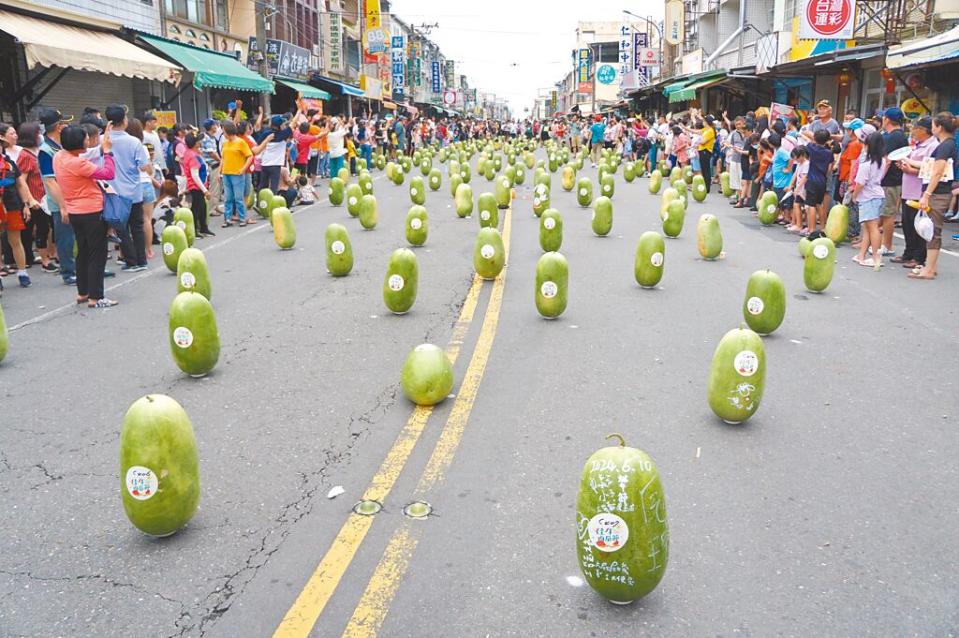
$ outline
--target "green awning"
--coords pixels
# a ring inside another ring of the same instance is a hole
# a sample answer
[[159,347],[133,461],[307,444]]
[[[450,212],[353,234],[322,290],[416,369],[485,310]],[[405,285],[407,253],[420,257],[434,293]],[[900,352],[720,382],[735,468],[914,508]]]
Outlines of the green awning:
[[681,90],[686,86],[689,81],[688,79],[676,82],[675,82],[664,87],[663,91],[663,95],[667,97],[671,96],[672,93]]
[[242,65],[234,56],[200,48],[151,35],[139,34],[139,39],[150,45],[194,74],[193,84],[198,90],[209,87],[274,93],[274,83]]
[[714,73],[691,81],[685,86],[668,94],[670,104],[696,99],[696,91],[721,83],[726,79],[727,75],[725,71],[718,71]]
[[277,77],[276,81],[291,89],[300,93],[303,98],[312,98],[324,100],[330,100],[331,94],[321,89],[305,83],[293,80]]

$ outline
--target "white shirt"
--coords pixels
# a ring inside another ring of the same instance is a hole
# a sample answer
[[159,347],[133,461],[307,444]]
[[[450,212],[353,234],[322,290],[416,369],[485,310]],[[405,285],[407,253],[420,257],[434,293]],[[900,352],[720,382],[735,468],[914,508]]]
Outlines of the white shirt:
[[[146,148],[151,159],[154,169],[154,176],[158,178],[162,175],[163,161],[162,145],[158,134],[154,131],[152,132],[143,130],[143,143]],[[152,180],[151,176],[145,173],[141,173],[141,182],[148,183]]]
[[341,157],[346,154],[344,140],[346,132],[345,128],[339,128],[341,129],[329,133],[327,138],[329,146],[330,158],[336,158]]

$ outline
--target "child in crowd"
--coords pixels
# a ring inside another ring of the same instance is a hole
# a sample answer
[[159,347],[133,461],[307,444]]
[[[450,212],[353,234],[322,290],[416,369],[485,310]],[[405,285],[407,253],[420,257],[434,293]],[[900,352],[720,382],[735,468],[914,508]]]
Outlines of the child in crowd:
[[316,201],[316,194],[313,186],[305,175],[301,175],[297,178],[298,192],[296,203],[306,205],[314,204]]
[[[862,238],[858,254],[852,260],[862,266],[873,267],[877,272],[882,265],[880,247],[881,240],[880,225],[880,213],[884,203],[884,194],[881,184],[882,179],[888,167],[888,163],[884,156],[884,143],[881,132],[873,131],[865,140],[866,153],[858,164],[853,191],[853,198],[858,204]],[[871,247],[872,256],[866,259],[866,252]]]
[[347,153],[347,160],[349,164],[350,174],[356,176],[357,172],[356,164],[357,152],[352,131],[348,132],[345,137],[345,145]]
[[161,244],[160,238],[164,229],[168,225],[173,223],[174,213],[177,208],[181,206],[181,200],[178,191],[178,186],[176,181],[172,179],[167,179],[162,182],[160,189],[158,201],[155,203],[153,211],[153,244]]
[[[786,229],[791,232],[797,232],[804,236],[808,236],[809,232],[803,229],[803,212],[807,204],[807,188],[809,177],[809,154],[805,147],[796,146],[790,154],[791,164],[795,167],[790,187],[793,193],[792,222]],[[815,218],[815,208],[811,206],[808,214]]]
[[296,181],[291,174],[289,169],[285,166],[282,166],[280,173],[279,187],[276,194],[281,195],[286,200],[287,208],[292,208],[297,198],[297,194]]

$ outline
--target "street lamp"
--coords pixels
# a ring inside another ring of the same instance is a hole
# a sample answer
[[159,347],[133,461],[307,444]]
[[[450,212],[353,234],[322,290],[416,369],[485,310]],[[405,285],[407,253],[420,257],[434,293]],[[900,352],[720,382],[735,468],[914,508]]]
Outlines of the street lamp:
[[659,62],[659,70],[660,68],[659,76],[662,77],[662,65],[664,61],[663,50],[663,32],[660,26],[655,23],[647,16],[640,16],[624,9],[622,12],[627,15],[645,21],[648,29],[651,27],[655,29],[658,36]]

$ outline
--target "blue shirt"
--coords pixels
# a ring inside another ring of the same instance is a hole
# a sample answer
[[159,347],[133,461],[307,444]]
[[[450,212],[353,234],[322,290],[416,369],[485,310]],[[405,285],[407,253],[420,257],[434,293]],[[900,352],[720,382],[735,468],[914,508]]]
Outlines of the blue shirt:
[[134,204],[143,202],[143,191],[140,179],[141,167],[150,166],[150,159],[145,147],[140,140],[128,134],[124,131],[115,130],[111,132],[112,149],[115,166],[115,178],[109,182],[118,195],[127,199]]
[[[37,156],[38,161],[38,165],[42,178],[55,178],[55,174],[53,166],[53,156],[61,149],[60,145],[45,135]],[[52,196],[46,195],[45,197],[48,207],[51,213],[58,213],[59,209],[58,205]]]
[[809,173],[807,179],[807,184],[814,184],[821,187],[825,187],[827,180],[827,174],[829,166],[833,161],[834,157],[830,149],[818,144],[808,144],[806,148],[809,155]]
[[786,171],[790,158],[790,153],[781,148],[779,148],[774,155],[772,166],[773,174],[773,187],[779,189],[784,189],[789,186],[792,176],[791,171]]
[[592,124],[590,128],[591,134],[591,143],[595,144],[603,142],[606,125],[601,122],[597,122]]

